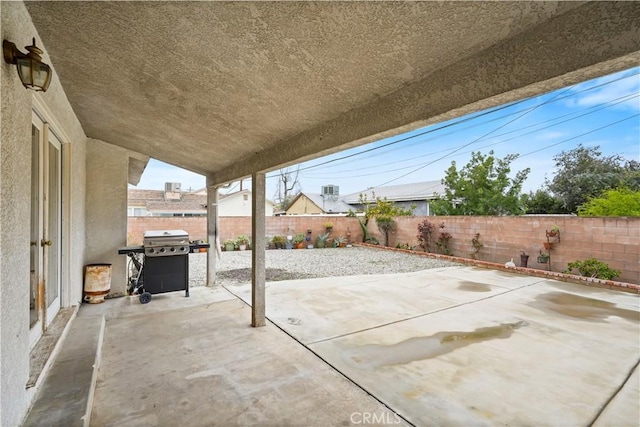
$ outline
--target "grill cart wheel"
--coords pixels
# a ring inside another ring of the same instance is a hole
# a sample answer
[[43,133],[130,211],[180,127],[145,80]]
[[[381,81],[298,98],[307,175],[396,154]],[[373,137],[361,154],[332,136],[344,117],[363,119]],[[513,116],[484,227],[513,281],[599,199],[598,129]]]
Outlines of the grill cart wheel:
[[144,292],[139,296],[139,300],[141,304],[146,304],[150,302],[152,297],[152,295],[148,292]]

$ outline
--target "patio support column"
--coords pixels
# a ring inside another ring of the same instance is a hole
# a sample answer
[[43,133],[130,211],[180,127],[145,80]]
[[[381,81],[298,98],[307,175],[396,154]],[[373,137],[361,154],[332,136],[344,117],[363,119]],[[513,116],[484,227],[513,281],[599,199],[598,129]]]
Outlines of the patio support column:
[[252,174],[252,327],[266,326],[265,315],[265,282],[266,278],[265,269],[265,247],[266,243],[265,210],[265,173],[261,172],[256,172]]
[[215,285],[216,273],[216,259],[219,255],[220,246],[219,237],[219,223],[218,202],[219,198],[218,193],[219,186],[207,186],[207,240],[210,244],[210,248],[207,252],[207,275],[206,286],[211,287]]

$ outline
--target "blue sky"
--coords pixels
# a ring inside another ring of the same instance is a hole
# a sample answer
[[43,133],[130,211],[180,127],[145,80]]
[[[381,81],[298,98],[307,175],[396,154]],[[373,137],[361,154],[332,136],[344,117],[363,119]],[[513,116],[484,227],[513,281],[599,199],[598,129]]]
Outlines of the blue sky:
[[[523,187],[524,191],[535,190],[541,187],[546,177],[552,179],[555,169],[553,156],[563,151],[570,150],[581,144],[588,147],[599,146],[604,155],[618,154],[628,159],[640,160],[640,67],[596,79],[536,97],[417,130],[300,164],[300,186],[302,191],[319,193],[321,185],[332,184],[340,186],[340,193],[344,195],[372,187],[442,179],[447,168],[455,161],[459,168],[468,163],[472,151],[488,152],[493,149],[496,156],[502,158],[508,154],[520,154],[519,158],[512,162],[512,174],[529,166],[531,171]],[[205,177],[153,160],[147,167],[137,188],[146,189],[163,189],[165,181],[180,182],[184,190],[205,187]],[[267,174],[267,197],[272,198],[276,190],[277,178],[268,178],[278,171]],[[222,192],[239,189],[237,183]],[[353,157],[340,159],[349,155]]]

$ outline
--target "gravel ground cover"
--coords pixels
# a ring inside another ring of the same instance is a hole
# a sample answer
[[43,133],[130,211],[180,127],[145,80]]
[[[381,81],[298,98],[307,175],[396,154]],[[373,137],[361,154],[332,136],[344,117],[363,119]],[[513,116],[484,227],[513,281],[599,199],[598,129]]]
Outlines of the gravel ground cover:
[[[266,273],[267,281],[289,280],[322,277],[376,274],[404,273],[442,267],[460,265],[455,263],[406,253],[360,247],[336,248],[288,250],[266,250]],[[233,252],[223,252],[218,264],[219,268],[217,275],[219,284],[230,285],[251,282],[251,251],[235,251]],[[204,286],[206,282],[206,253],[189,254],[190,286]]]

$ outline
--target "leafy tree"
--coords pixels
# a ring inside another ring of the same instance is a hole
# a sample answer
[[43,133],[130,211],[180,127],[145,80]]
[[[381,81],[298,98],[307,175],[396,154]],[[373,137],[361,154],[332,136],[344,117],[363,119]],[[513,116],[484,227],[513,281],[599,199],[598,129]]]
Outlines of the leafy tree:
[[617,216],[640,217],[640,191],[633,191],[626,188],[618,188],[620,189],[606,190],[600,197],[592,198],[583,205],[578,208],[578,216]]
[[388,246],[389,240],[389,234],[396,228],[396,223],[393,218],[399,216],[412,216],[415,207],[405,208],[397,206],[391,201],[389,201],[385,198],[375,197],[375,193],[373,193],[376,202],[370,202],[365,194],[360,194],[359,199],[360,204],[364,206],[364,222],[358,218],[363,234],[363,242],[376,240],[368,234],[367,227],[368,223],[371,218],[376,218],[376,224],[385,237],[385,246]]
[[557,172],[548,186],[550,190],[561,198],[567,211],[573,213],[590,198],[597,197],[604,191],[622,186],[626,186],[633,190],[640,190],[640,164],[636,161],[627,161],[619,155],[603,156],[598,146],[594,147],[586,147],[580,146],[568,151],[563,151],[554,157]]
[[530,191],[528,194],[524,194],[520,197],[525,209],[526,214],[564,214],[569,213],[564,207],[562,199],[541,188],[534,192]]
[[515,178],[509,178],[511,162],[517,158],[517,154],[508,155],[503,159],[496,159],[492,150],[486,157],[479,152],[472,152],[471,159],[462,169],[458,170],[455,160],[447,170],[443,183],[445,187],[445,194],[432,203],[433,211],[438,215],[491,215],[522,214],[524,209],[520,200],[520,193],[522,186],[530,171],[529,167],[516,173]]

